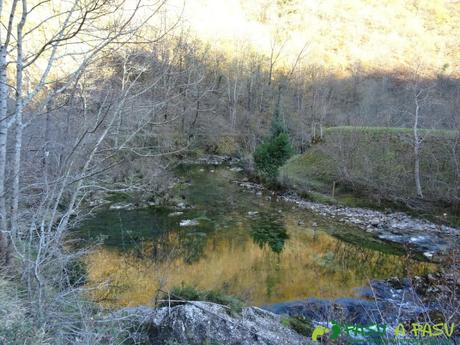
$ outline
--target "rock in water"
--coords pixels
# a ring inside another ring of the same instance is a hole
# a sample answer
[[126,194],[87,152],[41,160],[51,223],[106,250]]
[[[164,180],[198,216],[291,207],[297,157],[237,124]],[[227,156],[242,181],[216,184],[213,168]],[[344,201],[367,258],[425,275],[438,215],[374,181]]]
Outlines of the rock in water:
[[241,315],[231,315],[225,307],[217,304],[205,302],[189,302],[189,303],[168,308],[167,307],[155,309],[146,307],[130,308],[123,310],[123,314],[127,313],[132,316],[130,321],[141,325],[135,329],[142,329],[136,338],[149,344],[156,345],[172,343],[193,345],[212,344],[265,345],[301,345],[313,343],[309,339],[282,325],[280,316],[256,307],[243,308]]
[[177,211],[178,212],[173,212],[169,214],[168,213],[168,217],[173,217],[183,215],[183,212]]
[[199,224],[199,221],[196,219],[191,219],[193,220],[187,219],[183,220],[181,220],[179,225],[182,227],[189,226],[195,226]]

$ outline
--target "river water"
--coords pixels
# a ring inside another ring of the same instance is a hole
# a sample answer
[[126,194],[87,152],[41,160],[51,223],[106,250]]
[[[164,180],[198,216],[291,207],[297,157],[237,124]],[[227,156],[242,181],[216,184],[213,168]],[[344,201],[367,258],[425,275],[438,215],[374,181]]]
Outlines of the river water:
[[176,189],[185,204],[193,206],[189,209],[154,207],[132,210],[103,210],[83,224],[79,232],[86,244],[100,243],[85,258],[88,274],[87,287],[100,287],[91,292],[92,298],[108,308],[151,304],[159,288],[164,290],[176,286],[192,286],[204,289],[215,289],[244,298],[249,304],[258,305],[315,297],[322,298],[355,297],[357,288],[367,285],[370,279],[422,274],[435,269],[432,264],[412,259],[406,254],[403,248],[374,239],[363,231],[302,210],[291,204],[276,200],[269,194],[260,196],[240,188],[234,181],[244,177],[226,167],[207,167],[193,166],[177,170],[183,182]]

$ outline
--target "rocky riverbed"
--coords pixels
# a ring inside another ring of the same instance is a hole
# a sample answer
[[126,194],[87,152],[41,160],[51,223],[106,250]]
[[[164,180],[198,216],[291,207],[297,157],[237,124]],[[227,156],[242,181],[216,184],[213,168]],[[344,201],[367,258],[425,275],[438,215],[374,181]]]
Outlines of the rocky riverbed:
[[215,166],[222,165],[231,165],[229,166],[235,165],[240,163],[240,159],[236,157],[229,156],[223,155],[204,155],[204,156],[194,159],[185,159],[181,161],[181,164],[188,165],[211,165]]
[[327,205],[309,201],[292,192],[276,193],[267,189],[263,186],[259,184],[247,181],[233,181],[241,187],[255,193],[260,196],[266,195],[267,197],[295,204],[300,208],[307,209],[325,217],[329,217],[339,222],[351,225],[358,227],[380,239],[401,244],[406,245],[413,249],[422,253],[427,259],[435,260],[440,256],[451,250],[458,249],[460,245],[460,229],[440,224],[436,224],[427,220],[414,218],[402,212],[385,212],[361,208],[356,208],[334,205]]

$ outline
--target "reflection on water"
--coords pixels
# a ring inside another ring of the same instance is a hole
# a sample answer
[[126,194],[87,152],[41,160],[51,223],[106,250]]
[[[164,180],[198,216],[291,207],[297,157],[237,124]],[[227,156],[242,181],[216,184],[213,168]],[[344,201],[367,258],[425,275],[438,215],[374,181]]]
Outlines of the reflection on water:
[[264,212],[259,215],[249,224],[250,228],[250,234],[254,242],[262,249],[267,244],[268,246],[273,252],[278,254],[282,252],[285,242],[289,237],[281,218],[278,213],[274,213]]
[[[335,224],[287,204],[279,203],[240,190],[228,180],[235,177],[229,170],[222,168],[213,173],[193,169],[186,174],[194,183],[183,190],[185,198],[196,207],[180,216],[170,216],[171,210],[159,209],[149,209],[130,211],[108,211],[89,221],[81,230],[87,239],[102,238],[104,244],[87,256],[89,286],[103,286],[92,291],[92,297],[106,306],[128,306],[151,303],[159,288],[166,289],[174,286],[189,285],[209,289],[220,289],[227,293],[241,296],[254,304],[259,304],[314,297],[334,298],[344,296],[353,296],[353,289],[365,285],[368,279],[410,274],[418,274],[434,269],[430,264],[414,261],[406,256],[394,255],[400,250],[372,240],[354,229]],[[180,219],[199,219],[199,226],[179,227]],[[340,238],[354,238],[353,243],[340,240],[333,234],[340,234]],[[309,226],[313,221],[319,224],[317,231]]]

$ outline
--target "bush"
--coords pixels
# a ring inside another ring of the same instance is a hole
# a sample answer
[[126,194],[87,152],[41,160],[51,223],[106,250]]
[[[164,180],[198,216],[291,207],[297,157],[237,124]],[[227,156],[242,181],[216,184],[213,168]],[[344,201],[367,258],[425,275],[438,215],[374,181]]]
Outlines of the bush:
[[79,259],[73,259],[67,263],[65,268],[70,286],[71,287],[78,287],[82,286],[87,283],[87,279],[88,273],[86,264],[83,260]]
[[301,316],[296,316],[294,317],[290,316],[286,316],[282,318],[281,323],[285,326],[290,328],[299,334],[304,336],[309,337],[312,335],[313,331],[313,327],[310,321],[309,321],[305,318]]
[[278,169],[293,155],[293,150],[289,140],[289,136],[286,132],[282,132],[273,137],[268,141],[258,146],[255,151],[254,155],[254,159],[256,166],[257,173],[269,182],[275,182],[278,175]]

